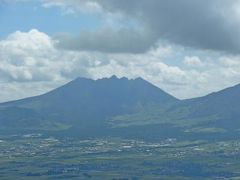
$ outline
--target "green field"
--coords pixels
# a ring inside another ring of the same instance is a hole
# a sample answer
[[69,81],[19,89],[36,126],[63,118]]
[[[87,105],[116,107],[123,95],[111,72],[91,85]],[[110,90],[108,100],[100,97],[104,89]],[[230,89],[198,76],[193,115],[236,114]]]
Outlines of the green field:
[[142,140],[113,138],[95,139],[88,139],[84,140],[64,138],[58,139],[51,137],[46,137],[40,134],[29,134],[29,135],[1,136],[0,145],[0,179],[78,179],[139,179],[219,179],[223,178],[230,179],[236,179],[240,178],[240,161],[238,161],[240,154],[240,141],[225,141],[209,142],[201,140],[197,141],[180,141],[177,139],[168,139],[151,142],[147,142]]

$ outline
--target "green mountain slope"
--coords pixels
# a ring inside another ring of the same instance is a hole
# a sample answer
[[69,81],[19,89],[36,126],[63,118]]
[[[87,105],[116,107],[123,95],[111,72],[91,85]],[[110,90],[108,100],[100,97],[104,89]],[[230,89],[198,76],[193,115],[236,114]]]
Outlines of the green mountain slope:
[[210,94],[206,96],[187,100],[179,101],[175,103],[164,106],[151,106],[151,108],[147,108],[140,112],[134,114],[119,116],[114,117],[111,121],[112,126],[117,127],[127,127],[131,126],[140,125],[145,126],[151,124],[170,124],[174,127],[184,128],[182,130],[186,132],[197,133],[224,133],[229,132],[238,134],[240,127],[240,85],[236,85],[236,86],[225,89],[221,91]]

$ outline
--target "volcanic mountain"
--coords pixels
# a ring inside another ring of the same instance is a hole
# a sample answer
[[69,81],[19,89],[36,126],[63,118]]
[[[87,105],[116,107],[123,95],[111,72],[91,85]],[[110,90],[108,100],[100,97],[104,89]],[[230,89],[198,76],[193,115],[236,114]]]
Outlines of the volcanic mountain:
[[34,131],[63,132],[74,132],[80,136],[85,135],[97,136],[102,135],[111,136],[114,134],[123,135],[130,134],[135,136],[150,137],[153,135],[157,137],[184,136],[191,134],[215,134],[217,138],[221,135],[227,136],[232,133],[235,138],[238,133],[240,128],[240,113],[239,109],[240,105],[240,85],[228,88],[218,92],[212,93],[206,96],[187,100],[179,100],[150,83],[141,78],[131,79],[113,77],[95,80],[84,78],[78,78],[60,87],[42,95],[0,104],[0,118],[1,130],[17,131],[28,130]]
[[95,80],[84,78],[78,78],[61,87],[60,87],[45,94],[38,96],[0,104],[0,119],[1,127],[8,128],[39,129],[52,129],[65,128],[75,126],[81,127],[92,126],[96,127],[100,126],[112,117],[127,114],[135,113],[154,104],[162,105],[170,103],[174,103],[178,101],[177,99],[141,78],[134,79],[120,78],[120,79],[113,75],[111,78],[106,78]]

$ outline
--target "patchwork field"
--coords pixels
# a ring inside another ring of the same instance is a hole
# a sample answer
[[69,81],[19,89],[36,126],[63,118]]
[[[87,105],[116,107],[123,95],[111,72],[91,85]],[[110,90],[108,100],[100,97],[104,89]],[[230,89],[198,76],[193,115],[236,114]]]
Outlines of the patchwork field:
[[222,141],[210,142],[202,140],[196,141],[180,141],[177,139],[167,139],[151,142],[147,142],[142,140],[113,138],[79,140],[80,139],[60,138],[48,137],[41,134],[24,134],[26,135],[1,136],[0,145],[0,179],[69,179],[130,179],[134,180],[141,179],[222,179],[236,179],[240,178],[240,163],[238,160],[240,157],[240,141]]

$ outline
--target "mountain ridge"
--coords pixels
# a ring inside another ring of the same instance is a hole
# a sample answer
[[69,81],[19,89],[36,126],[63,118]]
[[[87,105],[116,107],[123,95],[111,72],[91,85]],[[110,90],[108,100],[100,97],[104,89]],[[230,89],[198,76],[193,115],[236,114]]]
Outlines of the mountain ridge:
[[[240,117],[240,85],[235,86],[221,90],[202,97],[185,100],[180,100],[176,98],[145,80],[141,78],[132,79],[113,77],[94,80],[80,77],[60,87],[41,95],[14,101],[6,102],[0,104],[0,123],[2,129],[24,129],[54,131],[73,131],[77,134],[85,133],[86,134],[96,135],[99,131],[103,134],[111,135],[118,131],[121,134],[141,134],[138,129],[144,129],[148,132],[146,136],[161,134],[161,131],[166,132],[164,128],[166,125],[172,129],[172,133],[181,129],[182,135],[186,135],[185,131],[195,133],[209,131],[210,128],[214,133],[218,132],[233,131],[240,129],[240,123],[237,118]],[[157,132],[151,133],[153,127]]]
[[[60,87],[46,93],[42,95],[4,103],[0,103],[0,123],[7,122],[13,126],[18,126],[21,121],[27,124],[30,122],[34,125],[33,121],[39,124],[36,126],[46,126],[42,123],[48,124],[51,123],[55,124],[57,123],[75,126],[95,126],[105,122],[107,118],[118,115],[133,113],[152,104],[162,104],[179,101],[176,98],[170,95],[148,82],[141,78],[130,80],[126,78],[117,78],[115,75],[110,78],[103,78],[98,80],[94,80],[85,78],[78,78]],[[15,125],[13,124],[19,122]]]
[[[22,98],[16,100],[12,100],[3,102],[0,103],[0,105],[7,104],[15,102],[29,99],[34,98],[38,98],[36,97],[42,96],[63,87],[67,85],[75,82],[84,80],[85,81],[93,81],[91,82],[103,81],[111,79],[123,80],[136,81],[141,81],[145,82],[144,81],[159,89],[160,89],[160,88],[152,84],[140,77],[135,78],[131,78],[123,77],[119,78],[115,75],[112,75],[112,76],[108,78],[106,77],[97,79],[93,79],[84,77],[78,77],[73,80],[68,82],[65,84],[51,90],[42,94],[28,97]],[[174,97],[176,100],[180,100],[179,99],[172,95],[170,96]],[[166,93],[165,90],[164,92]]]

